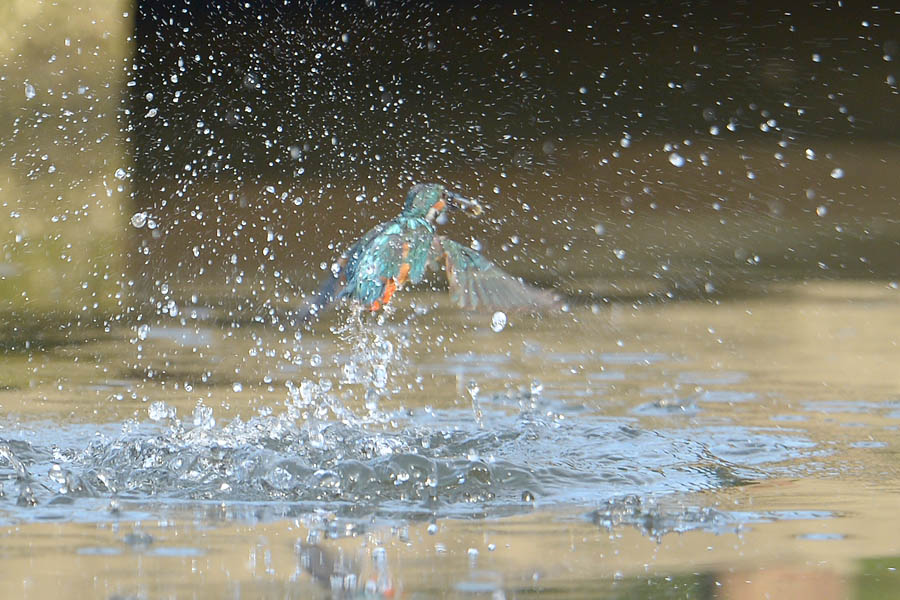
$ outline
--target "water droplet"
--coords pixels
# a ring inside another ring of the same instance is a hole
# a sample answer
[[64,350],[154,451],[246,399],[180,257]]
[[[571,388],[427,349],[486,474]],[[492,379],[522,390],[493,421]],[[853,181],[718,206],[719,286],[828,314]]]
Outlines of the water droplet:
[[710,126],[709,131],[710,134],[714,136],[718,136],[720,133],[720,129],[718,126],[712,125],[714,126]]
[[28,100],[35,98],[36,92],[34,86],[26,81],[25,86],[25,95]]
[[626,251],[621,249],[614,249],[614,254],[618,259],[623,260],[626,256]]
[[146,223],[149,215],[145,212],[138,212],[133,214],[130,221],[133,227],[138,228],[142,228]]
[[299,390],[300,396],[304,403],[308,404],[312,402],[314,398],[316,391],[316,387],[315,383],[308,379],[304,379],[301,383]]
[[386,367],[380,364],[375,366],[373,376],[373,384],[376,388],[381,389],[386,387],[388,376]]
[[811,57],[812,61],[816,63],[821,63],[822,59],[821,55],[817,53],[813,53]]
[[627,136],[625,136],[620,139],[619,143],[622,148],[626,148],[630,147],[631,143],[631,139]]
[[321,355],[317,354],[315,354],[310,357],[310,365],[315,368],[321,366],[323,361]]
[[686,161],[683,157],[676,152],[674,152],[669,155],[668,159],[670,163],[676,167],[680,168],[685,165]]
[[605,234],[605,226],[602,224],[596,224],[593,228],[594,231],[596,235],[601,236]]
[[438,527],[436,523],[430,523],[427,527],[426,532],[430,535],[435,535],[438,531]]
[[238,382],[234,382],[232,386],[233,391],[236,393],[242,392],[243,391],[243,387],[242,383]]
[[843,169],[838,167],[836,168],[835,168],[831,171],[830,176],[834,179],[840,179],[844,177],[845,173]]
[[503,311],[498,311],[493,314],[491,323],[491,327],[494,332],[500,332],[506,327],[507,323],[507,316]]
[[193,411],[192,420],[194,426],[201,429],[208,430],[215,427],[215,420],[213,416],[213,408],[198,403]]
[[18,506],[33,506],[37,505],[37,499],[34,493],[32,486],[28,485],[25,485],[20,488],[20,493],[16,502]]
[[[160,421],[165,419],[170,415],[170,410],[167,404],[163,401],[154,401],[148,408],[148,415],[151,420],[156,421]],[[174,410],[172,412],[174,415]]]
[[49,478],[57,483],[61,484],[65,484],[65,474],[62,468],[59,464],[53,464],[50,468],[48,472]]
[[150,328],[148,324],[141,324],[137,329],[137,335],[139,340],[146,340],[148,336]]
[[825,216],[827,213],[827,207],[823,205],[819,205],[816,210],[816,214],[820,217]]
[[378,407],[378,393],[371,389],[367,389],[365,396],[365,408],[371,412],[377,411]]
[[808,160],[815,160],[816,158],[816,154],[814,150],[810,148],[806,148],[808,149],[805,149],[805,155]]

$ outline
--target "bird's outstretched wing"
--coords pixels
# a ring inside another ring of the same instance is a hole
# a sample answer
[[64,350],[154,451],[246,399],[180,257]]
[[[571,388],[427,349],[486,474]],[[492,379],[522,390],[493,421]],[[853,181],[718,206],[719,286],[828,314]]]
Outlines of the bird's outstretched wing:
[[435,236],[432,246],[432,251],[430,264],[434,266],[439,262],[443,263],[449,284],[451,300],[462,308],[472,310],[480,308],[491,309],[503,309],[548,310],[561,306],[559,297],[552,292],[534,287],[507,273],[472,249],[442,236]]

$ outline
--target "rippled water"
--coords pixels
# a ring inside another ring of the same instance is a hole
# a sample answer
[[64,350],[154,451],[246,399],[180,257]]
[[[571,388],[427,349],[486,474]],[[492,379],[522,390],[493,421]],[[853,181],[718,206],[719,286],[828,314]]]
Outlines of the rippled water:
[[[430,296],[417,295],[382,322],[339,314],[307,331],[248,323],[221,328],[211,316],[111,331],[80,343],[22,355],[4,371],[10,384],[0,396],[7,417],[0,424],[0,515],[15,546],[25,540],[14,533],[57,523],[65,530],[92,523],[101,539],[78,533],[59,560],[125,560],[130,556],[189,562],[247,544],[258,532],[288,524],[288,545],[261,544],[258,556],[288,552],[313,589],[353,589],[388,595],[400,581],[418,589],[417,562],[460,552],[472,566],[523,544],[558,544],[580,530],[572,559],[590,552],[636,552],[628,529],[657,545],[654,570],[667,569],[671,533],[715,536],[706,545],[751,551],[753,536],[788,535],[796,544],[844,544],[861,535],[883,554],[893,552],[888,541],[862,527],[833,530],[847,512],[866,511],[855,497],[869,488],[869,507],[891,501],[874,490],[897,485],[891,457],[900,425],[900,397],[892,365],[897,357],[894,286],[823,284],[787,288],[765,299],[657,304],[628,310],[581,307],[553,316],[512,315],[502,332],[492,330],[491,316],[430,309]],[[458,594],[515,588],[508,565],[490,570],[447,570]],[[629,567],[614,560],[591,581],[588,568],[576,579],[591,587]],[[212,547],[187,531],[219,529],[246,522],[246,533],[222,531]],[[817,482],[845,491],[811,495],[795,482]],[[453,551],[443,531],[471,545]],[[706,558],[687,549],[688,564],[706,564]],[[473,518],[482,537],[478,543],[467,532]],[[534,541],[534,523],[551,526]],[[343,543],[368,539],[349,554]],[[498,530],[513,538],[498,549]],[[256,590],[264,575],[248,575]],[[863,484],[851,493],[845,486],[853,480]]]
[[762,476],[753,467],[812,457],[822,453],[801,431],[709,425],[673,431],[647,430],[629,417],[612,418],[588,413],[530,392],[495,395],[479,400],[479,421],[470,409],[414,409],[392,417],[397,427],[355,419],[346,422],[302,417],[292,398],[290,408],[276,415],[234,418],[218,425],[213,408],[200,406],[185,420],[165,419],[166,423],[129,422],[122,425],[53,427],[52,439],[45,439],[47,424],[28,424],[31,430],[6,439],[2,450],[6,463],[7,494],[17,497],[16,506],[4,510],[9,520],[41,518],[40,510],[21,511],[21,507],[66,505],[76,510],[81,499],[110,498],[133,501],[148,500],[285,501],[360,516],[374,514],[404,518],[491,516],[571,503],[587,506],[632,494],[666,494],[743,484]]
[[[896,9],[821,2],[738,12],[732,6],[576,3],[217,2],[4,0],[0,28],[0,502],[0,598],[573,598],[895,598],[900,585],[898,432],[900,428],[900,222],[897,218]],[[481,218],[440,223],[440,232],[565,300],[568,310],[552,314],[462,313],[448,305],[439,280],[402,290],[381,317],[340,310],[307,327],[294,323],[305,296],[355,237],[395,215],[411,183],[439,181],[484,204]]]
[[[21,507],[70,505],[74,511],[82,499],[104,498],[133,501],[274,501],[297,503],[359,516],[380,515],[401,518],[489,516],[569,504],[589,506],[626,496],[698,491],[748,483],[778,470],[790,475],[792,464],[828,454],[803,431],[783,426],[750,426],[697,418],[708,404],[754,402],[758,394],[717,387],[744,379],[740,374],[682,372],[683,358],[673,354],[585,347],[581,351],[546,349],[539,341],[541,331],[578,328],[581,320],[602,321],[595,314],[519,318],[528,332],[499,336],[476,321],[454,334],[454,325],[426,316],[429,328],[441,327],[462,346],[469,330],[496,351],[458,353],[428,340],[415,342],[420,326],[414,313],[401,326],[354,322],[331,326],[336,336],[319,340],[312,334],[277,337],[261,328],[239,334],[249,348],[234,383],[221,385],[234,396],[238,415],[223,414],[215,400],[221,389],[208,385],[206,399],[193,381],[214,378],[210,371],[192,372],[198,365],[179,365],[179,353],[210,346],[211,330],[142,326],[136,339],[113,341],[104,351],[115,352],[128,345],[156,385],[122,379],[123,399],[141,387],[143,395],[134,416],[123,423],[53,426],[50,438],[45,424],[18,424],[3,446],[8,493],[18,499],[9,519],[34,519],[36,511]],[[649,401],[611,412],[604,397],[616,385],[633,385],[632,378],[658,382],[639,391]],[[152,399],[180,386],[198,399],[193,407]],[[671,419],[673,428],[646,427],[642,417]],[[527,373],[544,370],[553,378],[545,384]],[[247,395],[257,407],[250,413],[237,402]],[[226,359],[213,353],[204,360],[209,366]],[[252,397],[262,387],[266,400]],[[418,363],[408,363],[405,355],[418,357]]]

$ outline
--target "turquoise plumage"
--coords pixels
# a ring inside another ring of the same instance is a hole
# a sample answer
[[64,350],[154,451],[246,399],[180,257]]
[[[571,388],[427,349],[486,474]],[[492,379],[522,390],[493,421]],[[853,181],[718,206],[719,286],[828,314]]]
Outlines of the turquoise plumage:
[[318,293],[308,301],[303,312],[304,317],[315,315],[336,301],[346,298],[373,312],[386,305],[397,290],[408,284],[416,284],[422,281],[428,269],[438,269],[442,263],[447,276],[452,300],[462,308],[471,309],[485,308],[542,310],[558,306],[559,300],[553,293],[533,287],[506,273],[474,250],[437,234],[435,220],[446,211],[461,210],[477,217],[483,210],[477,202],[466,199],[438,184],[420,184],[413,187],[408,194],[401,214],[389,221],[378,225],[366,233],[347,250],[336,264],[331,276]]

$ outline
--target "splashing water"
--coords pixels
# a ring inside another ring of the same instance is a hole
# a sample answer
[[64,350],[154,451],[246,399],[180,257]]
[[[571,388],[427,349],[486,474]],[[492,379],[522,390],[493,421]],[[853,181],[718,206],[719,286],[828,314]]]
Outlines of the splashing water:
[[[62,427],[55,443],[44,445],[13,439],[0,443],[0,481],[14,482],[8,492],[17,494],[17,505],[49,510],[63,500],[88,508],[111,497],[131,501],[284,501],[356,515],[375,514],[412,518],[471,515],[473,502],[488,514],[505,514],[529,509],[536,502],[594,504],[633,494],[656,494],[717,488],[756,478],[755,465],[820,455],[814,444],[785,429],[767,431],[712,425],[687,431],[653,431],[636,428],[630,419],[587,414],[545,397],[543,384],[535,382],[526,390],[484,395],[477,384],[468,387],[476,417],[464,409],[422,409],[387,415],[374,410],[362,418],[345,408],[327,383],[308,380],[289,386],[285,410],[220,423],[213,408],[199,403],[188,419],[179,419],[167,406],[151,405],[157,422],[128,421],[117,433],[112,425],[88,437],[83,426]],[[370,352],[374,360],[385,360],[384,348]],[[730,462],[739,456],[745,468]]]
[[364,395],[369,421],[382,421],[386,416],[378,411],[379,398],[391,393],[390,382],[391,377],[402,373],[404,362],[402,350],[409,347],[409,333],[402,326],[386,326],[383,314],[378,316],[375,323],[364,323],[366,315],[360,309],[354,309],[348,318],[336,326],[332,327],[331,331],[346,348],[346,353],[337,351],[332,359],[341,374],[341,385],[361,390]]

